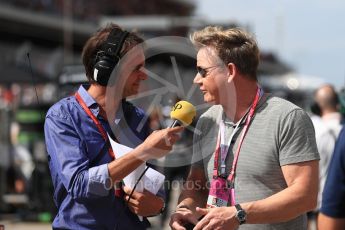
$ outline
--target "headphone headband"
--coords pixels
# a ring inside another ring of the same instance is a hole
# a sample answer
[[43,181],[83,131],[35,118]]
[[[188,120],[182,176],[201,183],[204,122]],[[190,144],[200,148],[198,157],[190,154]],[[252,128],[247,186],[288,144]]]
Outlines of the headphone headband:
[[116,28],[111,31],[105,43],[102,48],[102,52],[103,50],[107,56],[108,55],[110,57],[119,57],[120,55],[121,50],[125,40],[129,33],[130,32],[124,31],[119,30],[121,29]]

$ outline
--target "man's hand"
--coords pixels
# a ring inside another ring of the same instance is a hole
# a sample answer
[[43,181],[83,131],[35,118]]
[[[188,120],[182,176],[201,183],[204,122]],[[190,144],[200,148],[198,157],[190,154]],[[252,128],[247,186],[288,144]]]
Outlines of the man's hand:
[[185,230],[185,228],[183,226],[189,223],[195,224],[197,223],[197,219],[193,213],[192,212],[192,211],[186,208],[177,208],[176,212],[173,215],[172,213],[171,219],[169,224],[171,228],[171,229],[176,230]]
[[[151,216],[159,214],[160,210],[162,209],[164,204],[164,200],[162,198],[155,195],[145,190],[144,191],[143,193],[142,193],[134,191],[131,198],[128,203],[128,206],[131,211],[136,214],[140,216]],[[125,186],[123,189],[126,194],[124,197],[126,203],[128,199],[130,194],[131,194],[132,190],[131,188]]]
[[196,207],[196,212],[201,215],[204,216],[197,224],[194,229],[195,230],[214,230],[212,229],[232,230],[237,229],[239,225],[239,223],[235,216],[236,212],[236,211],[235,207],[220,207],[208,209]]
[[179,133],[183,130],[183,127],[179,126],[177,127],[164,129],[155,131],[150,135],[146,138],[146,139],[142,144],[137,147],[140,148],[143,157],[145,161],[149,159],[156,159],[165,156],[172,148],[172,146],[180,137]]

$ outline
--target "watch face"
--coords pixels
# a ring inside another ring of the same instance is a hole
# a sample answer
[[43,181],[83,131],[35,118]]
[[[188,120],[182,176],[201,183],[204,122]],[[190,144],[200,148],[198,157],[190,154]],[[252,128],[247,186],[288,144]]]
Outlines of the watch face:
[[238,219],[241,220],[245,220],[246,214],[243,210],[239,210],[237,214]]
[[241,225],[245,223],[246,219],[246,214],[244,210],[239,210],[236,215],[237,218],[240,224]]

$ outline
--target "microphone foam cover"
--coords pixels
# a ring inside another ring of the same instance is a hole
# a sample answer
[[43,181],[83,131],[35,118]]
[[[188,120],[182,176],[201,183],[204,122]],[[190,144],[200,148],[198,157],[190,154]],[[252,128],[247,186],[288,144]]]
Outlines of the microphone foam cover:
[[186,101],[179,101],[171,108],[171,112],[170,115],[171,119],[180,121],[181,122],[183,126],[187,126],[191,124],[193,120],[196,115],[196,110],[194,106],[190,103]]

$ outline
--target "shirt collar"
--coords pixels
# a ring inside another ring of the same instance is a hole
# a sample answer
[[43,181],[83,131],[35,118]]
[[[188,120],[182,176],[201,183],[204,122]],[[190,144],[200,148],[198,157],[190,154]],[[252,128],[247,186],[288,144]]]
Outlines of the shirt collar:
[[[90,109],[96,117],[98,116],[99,112],[99,107],[97,103],[91,96],[87,91],[90,85],[84,84],[79,87],[78,92],[81,97],[84,101],[85,103]],[[122,110],[121,109],[118,109],[115,116],[115,121],[114,121],[116,125],[119,125],[120,122],[122,117],[124,116],[123,111],[125,104],[125,100],[122,100],[120,104],[121,107],[122,105]]]
[[89,87],[89,85],[85,84],[84,84],[79,87],[78,92],[81,97],[85,103],[88,108],[90,108],[91,112],[96,116],[94,117],[98,117],[100,108],[99,107],[99,106],[92,96],[87,92],[87,90]]
[[[246,120],[246,119],[239,120],[236,124],[230,119],[226,116],[224,111],[223,109],[222,116],[225,125],[231,125],[232,127],[236,127],[239,122],[241,121],[241,122],[240,126],[244,124]],[[256,113],[261,106],[262,106],[267,99],[269,95],[267,93],[266,96],[262,90],[261,92],[261,96],[258,103],[256,109]],[[247,116],[249,111],[249,109],[248,109],[245,115],[243,116]]]
[[91,96],[87,91],[87,90],[89,87],[89,85],[88,85],[84,84],[86,85],[81,85],[78,90],[78,92],[81,97],[87,106],[90,108],[93,105],[98,103],[91,97]]
[[248,115],[249,109],[248,109],[244,116],[235,124],[231,119],[226,116],[224,110],[222,114],[223,118],[224,124],[229,125],[233,127],[236,127],[237,126],[239,122],[241,122],[240,125],[240,126],[244,124],[246,119],[242,119],[244,118]]

